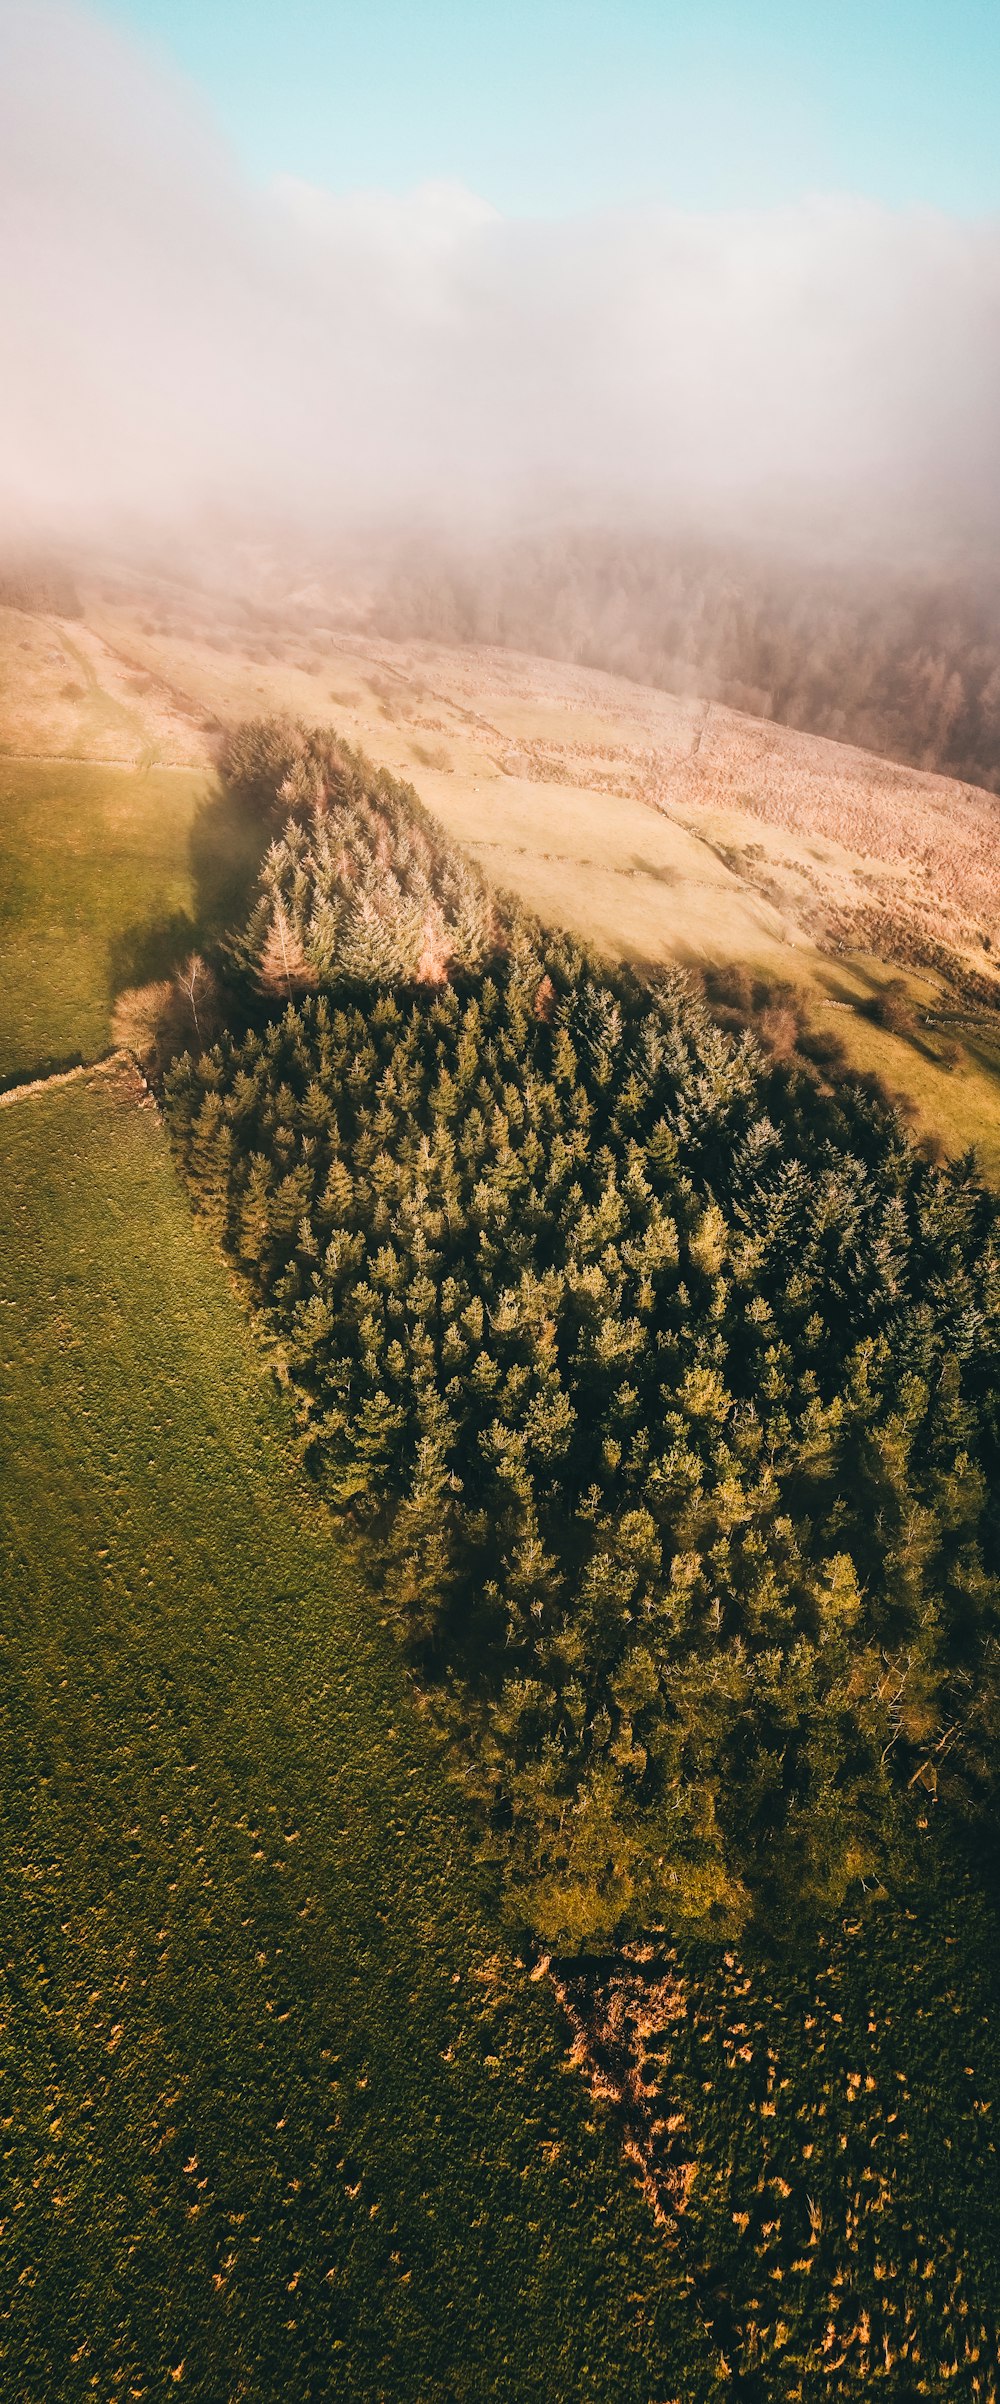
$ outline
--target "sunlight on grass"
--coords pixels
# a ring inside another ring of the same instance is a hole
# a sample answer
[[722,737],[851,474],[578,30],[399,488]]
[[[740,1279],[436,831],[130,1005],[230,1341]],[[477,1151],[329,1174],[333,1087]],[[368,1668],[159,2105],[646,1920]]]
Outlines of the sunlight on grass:
[[0,1719],[5,1760],[0,1928],[4,2191],[0,2388],[69,2404],[95,2394],[182,2395],[270,2404],[277,2395],[428,2404],[519,2404],[532,2393],[575,2404],[649,2404],[650,2397],[718,2393],[687,2281],[620,2170],[616,2134],[567,2074],[552,1999],[502,1952],[434,1741],[375,1608],[285,1455],[284,1426],[224,1273],[190,1219],[155,1112],[111,1075],[11,1106],[0,1123],[5,1250],[0,1306],[7,1445],[1,1510],[7,1591],[0,1640]]
[[154,770],[145,775],[125,769],[0,759],[0,979],[3,989],[0,1076],[29,1075],[46,1063],[95,1056],[108,1045],[116,969],[125,983],[126,954],[145,928],[189,919],[195,902],[189,848],[194,815],[207,785],[202,772]]

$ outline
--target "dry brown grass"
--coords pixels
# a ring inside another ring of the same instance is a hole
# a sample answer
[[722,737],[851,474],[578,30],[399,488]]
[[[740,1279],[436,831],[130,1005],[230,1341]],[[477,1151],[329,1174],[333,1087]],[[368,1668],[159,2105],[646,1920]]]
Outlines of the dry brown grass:
[[289,594],[263,569],[246,600],[173,585],[94,584],[73,624],[6,611],[1,627],[0,743],[12,749],[127,758],[211,759],[220,727],[272,708],[329,723],[415,786],[452,835],[536,912],[619,956],[712,965],[738,960],[811,998],[816,1013],[842,1005],[838,1031],[854,1065],[879,1071],[911,1102],[918,1127],[954,1148],[975,1139],[1000,1174],[1000,1019],[981,1028],[966,1058],[945,1059],[945,1045],[899,1036],[871,1022],[870,1002],[891,973],[906,970],[917,1017],[970,1005],[988,1013],[999,991],[1000,897],[995,796],[840,745],[596,671],[501,650],[379,640],[338,616],[337,596],[314,586]]
[[208,757],[204,725],[145,665],[119,653],[87,622],[0,608],[0,751],[9,755],[75,759],[125,766],[199,766]]

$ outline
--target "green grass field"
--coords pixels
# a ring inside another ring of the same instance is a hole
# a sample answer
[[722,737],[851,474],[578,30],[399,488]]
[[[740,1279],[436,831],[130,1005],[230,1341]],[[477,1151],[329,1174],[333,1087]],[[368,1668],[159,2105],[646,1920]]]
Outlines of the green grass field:
[[106,1072],[0,1111],[0,1328],[6,1441],[0,1514],[6,1560],[0,1650],[3,1761],[0,1893],[0,2393],[13,2404],[188,2396],[209,2404],[346,2399],[397,2404],[578,2404],[694,2404],[718,2391],[689,2286],[619,2161],[617,2136],[571,2070],[548,1988],[530,1982],[499,1939],[434,1740],[374,1608],[290,1464],[283,1418],[225,1274],[190,1216],[155,1112]]
[[657,2065],[665,2112],[683,2112],[699,2165],[684,2226],[689,2259],[700,2265],[705,2292],[721,2294],[720,2330],[753,2398],[771,2404],[823,2395],[847,2399],[962,2396],[993,2404],[1000,2389],[1000,2228],[998,1940],[995,1914],[975,1886],[932,1858],[912,1891],[810,1941],[806,1933],[792,1963],[694,1949],[686,1964],[691,2009]]
[[147,928],[192,914],[193,894],[189,849],[193,817],[206,780],[193,772],[153,770],[144,776],[128,769],[0,760],[0,975],[4,992],[3,1027],[0,1037],[0,1077],[9,1078],[70,1058],[93,1058],[108,1046],[116,970],[126,971],[125,950]]
[[169,973],[179,957],[228,923],[239,910],[260,846],[252,829],[240,825],[233,807],[212,793],[204,771],[153,769],[148,771],[0,758],[0,1084],[70,1061],[96,1058],[110,1045],[113,1002],[118,989]]

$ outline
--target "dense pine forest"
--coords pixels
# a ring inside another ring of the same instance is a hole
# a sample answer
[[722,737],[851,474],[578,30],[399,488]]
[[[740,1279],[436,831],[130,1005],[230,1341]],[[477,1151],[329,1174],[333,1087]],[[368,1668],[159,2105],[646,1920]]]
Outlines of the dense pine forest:
[[982,1828],[992,1807],[998,1755],[1000,1212],[970,1163],[930,1164],[878,1096],[721,1029],[683,980],[610,969],[491,893],[404,788],[331,737],[271,723],[240,730],[224,765],[232,790],[273,834],[254,911],[221,962],[223,1034],[176,1061],[165,1082],[168,1120],[189,1181],[253,1293],[279,1373],[297,1397],[302,1453],[324,1494],[364,1535],[379,1589],[453,1738],[455,1758],[504,1873],[511,1914],[565,1952],[647,1929],[729,1935],[754,1920],[773,1927],[887,1881],[933,1827]]

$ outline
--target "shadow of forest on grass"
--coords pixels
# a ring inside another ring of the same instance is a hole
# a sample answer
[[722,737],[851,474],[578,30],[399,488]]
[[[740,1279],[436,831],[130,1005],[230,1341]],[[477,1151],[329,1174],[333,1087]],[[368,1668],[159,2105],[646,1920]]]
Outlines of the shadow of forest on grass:
[[241,924],[249,912],[259,870],[272,835],[247,809],[245,804],[223,786],[215,785],[198,805],[190,829],[188,850],[194,907],[153,915],[122,928],[109,943],[109,999],[114,1000],[124,991],[170,977],[191,953],[210,954],[229,930]]

